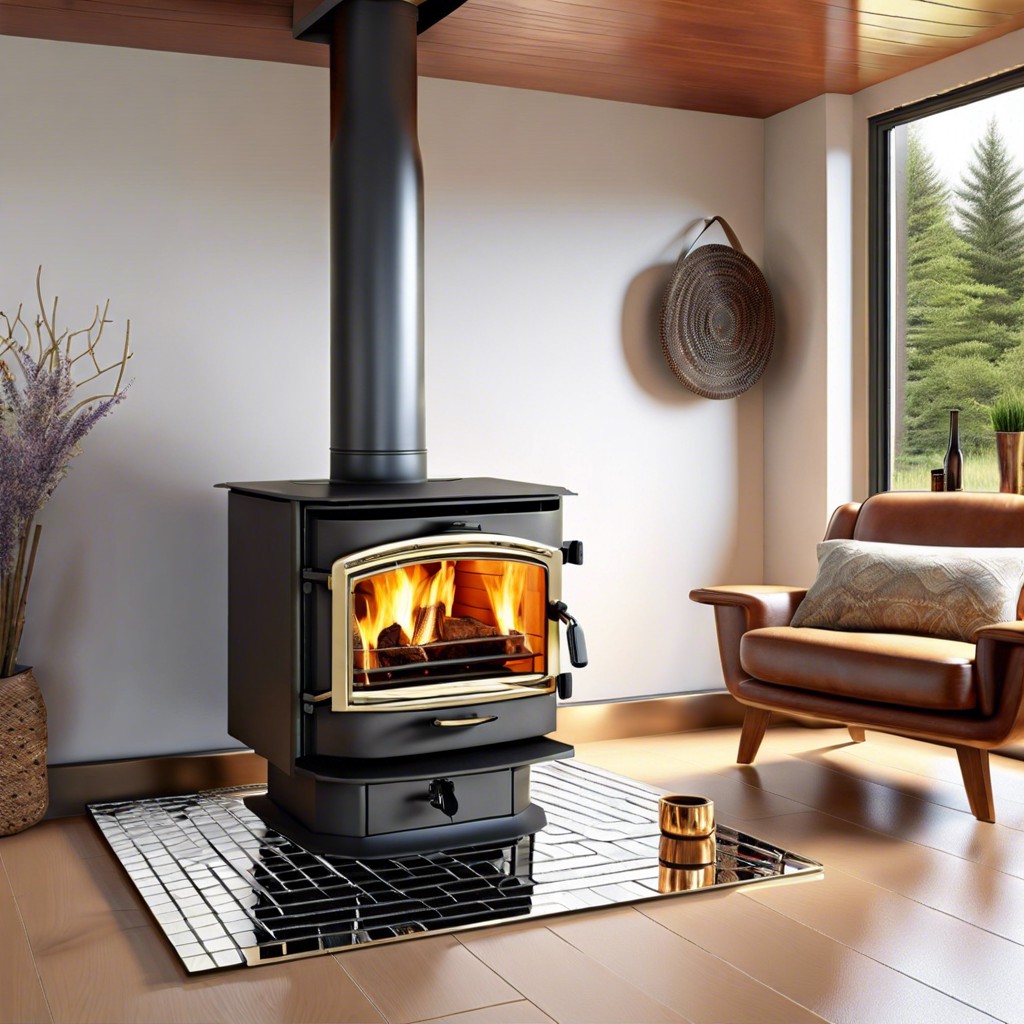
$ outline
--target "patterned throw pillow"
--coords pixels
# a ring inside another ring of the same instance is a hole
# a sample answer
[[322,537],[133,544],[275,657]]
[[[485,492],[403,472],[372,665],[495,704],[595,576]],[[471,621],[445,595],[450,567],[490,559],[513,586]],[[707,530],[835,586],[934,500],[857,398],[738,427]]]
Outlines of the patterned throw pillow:
[[842,630],[915,633],[973,642],[976,631],[985,625],[1017,619],[1017,604],[1024,578],[1024,550],[1013,548],[954,548],[839,540],[822,542],[817,546],[818,570],[816,578],[790,625]]

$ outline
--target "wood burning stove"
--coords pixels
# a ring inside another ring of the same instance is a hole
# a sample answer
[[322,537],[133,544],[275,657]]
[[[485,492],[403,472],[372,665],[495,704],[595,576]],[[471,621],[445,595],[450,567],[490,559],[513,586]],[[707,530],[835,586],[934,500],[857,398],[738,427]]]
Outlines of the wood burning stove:
[[566,624],[572,664],[587,663],[582,632],[561,601],[561,564],[582,562],[580,542],[562,543],[562,488],[493,479],[426,480],[423,395],[422,176],[416,129],[416,35],[459,6],[462,0],[296,0],[296,36],[331,46],[331,480],[227,484],[229,495],[229,732],[268,760],[268,794],[250,802],[268,823],[304,846],[363,858],[513,839],[543,827],[545,813],[530,800],[530,764],[572,755],[572,748],[545,737],[555,726],[556,695],[571,695],[571,676],[559,669],[559,622]]
[[556,695],[571,695],[571,677],[559,665],[559,621],[568,622],[572,663],[587,662],[582,634],[561,600],[561,566],[582,561],[582,544],[561,542],[562,488],[490,479],[462,479],[415,484],[312,482],[232,483],[229,501],[229,731],[269,761],[269,794],[253,803],[267,821],[310,847],[369,857],[498,840],[537,831],[545,817],[529,796],[529,764],[572,755],[572,748],[543,736],[555,727]]

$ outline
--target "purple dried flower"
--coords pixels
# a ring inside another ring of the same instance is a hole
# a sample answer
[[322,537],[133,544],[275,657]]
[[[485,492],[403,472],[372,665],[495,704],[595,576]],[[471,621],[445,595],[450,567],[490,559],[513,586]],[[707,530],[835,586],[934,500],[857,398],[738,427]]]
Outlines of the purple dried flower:
[[[55,323],[56,299],[49,314],[41,292],[41,267],[35,284],[41,314],[30,327],[20,305],[12,318],[0,311],[0,427],[0,679],[14,671],[25,618],[25,610],[41,526],[32,522],[67,472],[69,464],[90,428],[124,398],[126,389],[122,383],[129,352],[130,323],[120,357],[104,367],[96,354],[107,320],[108,302],[101,311],[97,305],[92,323],[81,331],[58,331]],[[76,389],[105,378],[109,372],[117,375],[113,387],[99,385],[104,392],[76,402]],[[76,380],[75,363],[87,367],[84,380]]]
[[22,383],[8,370],[2,377],[0,411],[0,575],[6,575],[12,568],[18,542],[36,514],[45,504],[67,472],[70,460],[77,453],[79,444],[94,424],[124,398],[125,390],[74,410],[75,385],[68,360],[59,351],[49,360],[50,366],[35,362],[29,354],[19,353]]

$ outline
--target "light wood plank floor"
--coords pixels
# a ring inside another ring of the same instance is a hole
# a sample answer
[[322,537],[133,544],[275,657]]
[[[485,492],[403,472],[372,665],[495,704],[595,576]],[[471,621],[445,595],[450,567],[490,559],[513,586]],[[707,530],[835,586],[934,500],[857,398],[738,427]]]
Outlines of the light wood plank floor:
[[854,1024],[1024,1022],[1024,763],[995,756],[992,769],[999,825],[978,824],[969,814],[953,751],[869,732],[866,743],[853,744],[844,730],[770,729],[754,767],[733,764],[739,730],[730,729],[587,744],[577,750],[580,759],[673,791],[711,795],[722,820],[826,863],[823,879],[688,896],[414,941],[263,967],[188,977],[91,823],[85,818],[56,820],[0,841],[0,1022],[352,1022],[496,1024],[675,1022],[713,1024],[796,1024],[819,1019]]

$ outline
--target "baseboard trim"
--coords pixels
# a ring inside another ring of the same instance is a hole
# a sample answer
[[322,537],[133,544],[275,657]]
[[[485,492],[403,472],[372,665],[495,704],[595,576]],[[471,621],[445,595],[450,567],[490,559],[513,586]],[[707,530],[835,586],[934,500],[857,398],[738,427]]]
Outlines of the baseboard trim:
[[248,750],[230,750],[192,754],[52,765],[48,769],[50,799],[46,818],[83,814],[88,803],[136,799],[156,796],[175,795],[231,786],[266,785],[266,760]]
[[[190,754],[51,765],[48,772],[50,796],[47,818],[83,814],[88,803],[174,795],[232,786],[266,785],[266,761],[250,750],[230,750]],[[742,709],[725,690],[617,701],[565,704],[558,708],[558,726],[553,738],[570,744],[738,725],[742,719]]]
[[722,690],[669,695],[607,702],[592,702],[561,705],[558,710],[557,730],[551,736],[560,741],[574,744],[649,735],[657,735],[711,728],[740,726],[743,716],[743,708],[728,692]]

